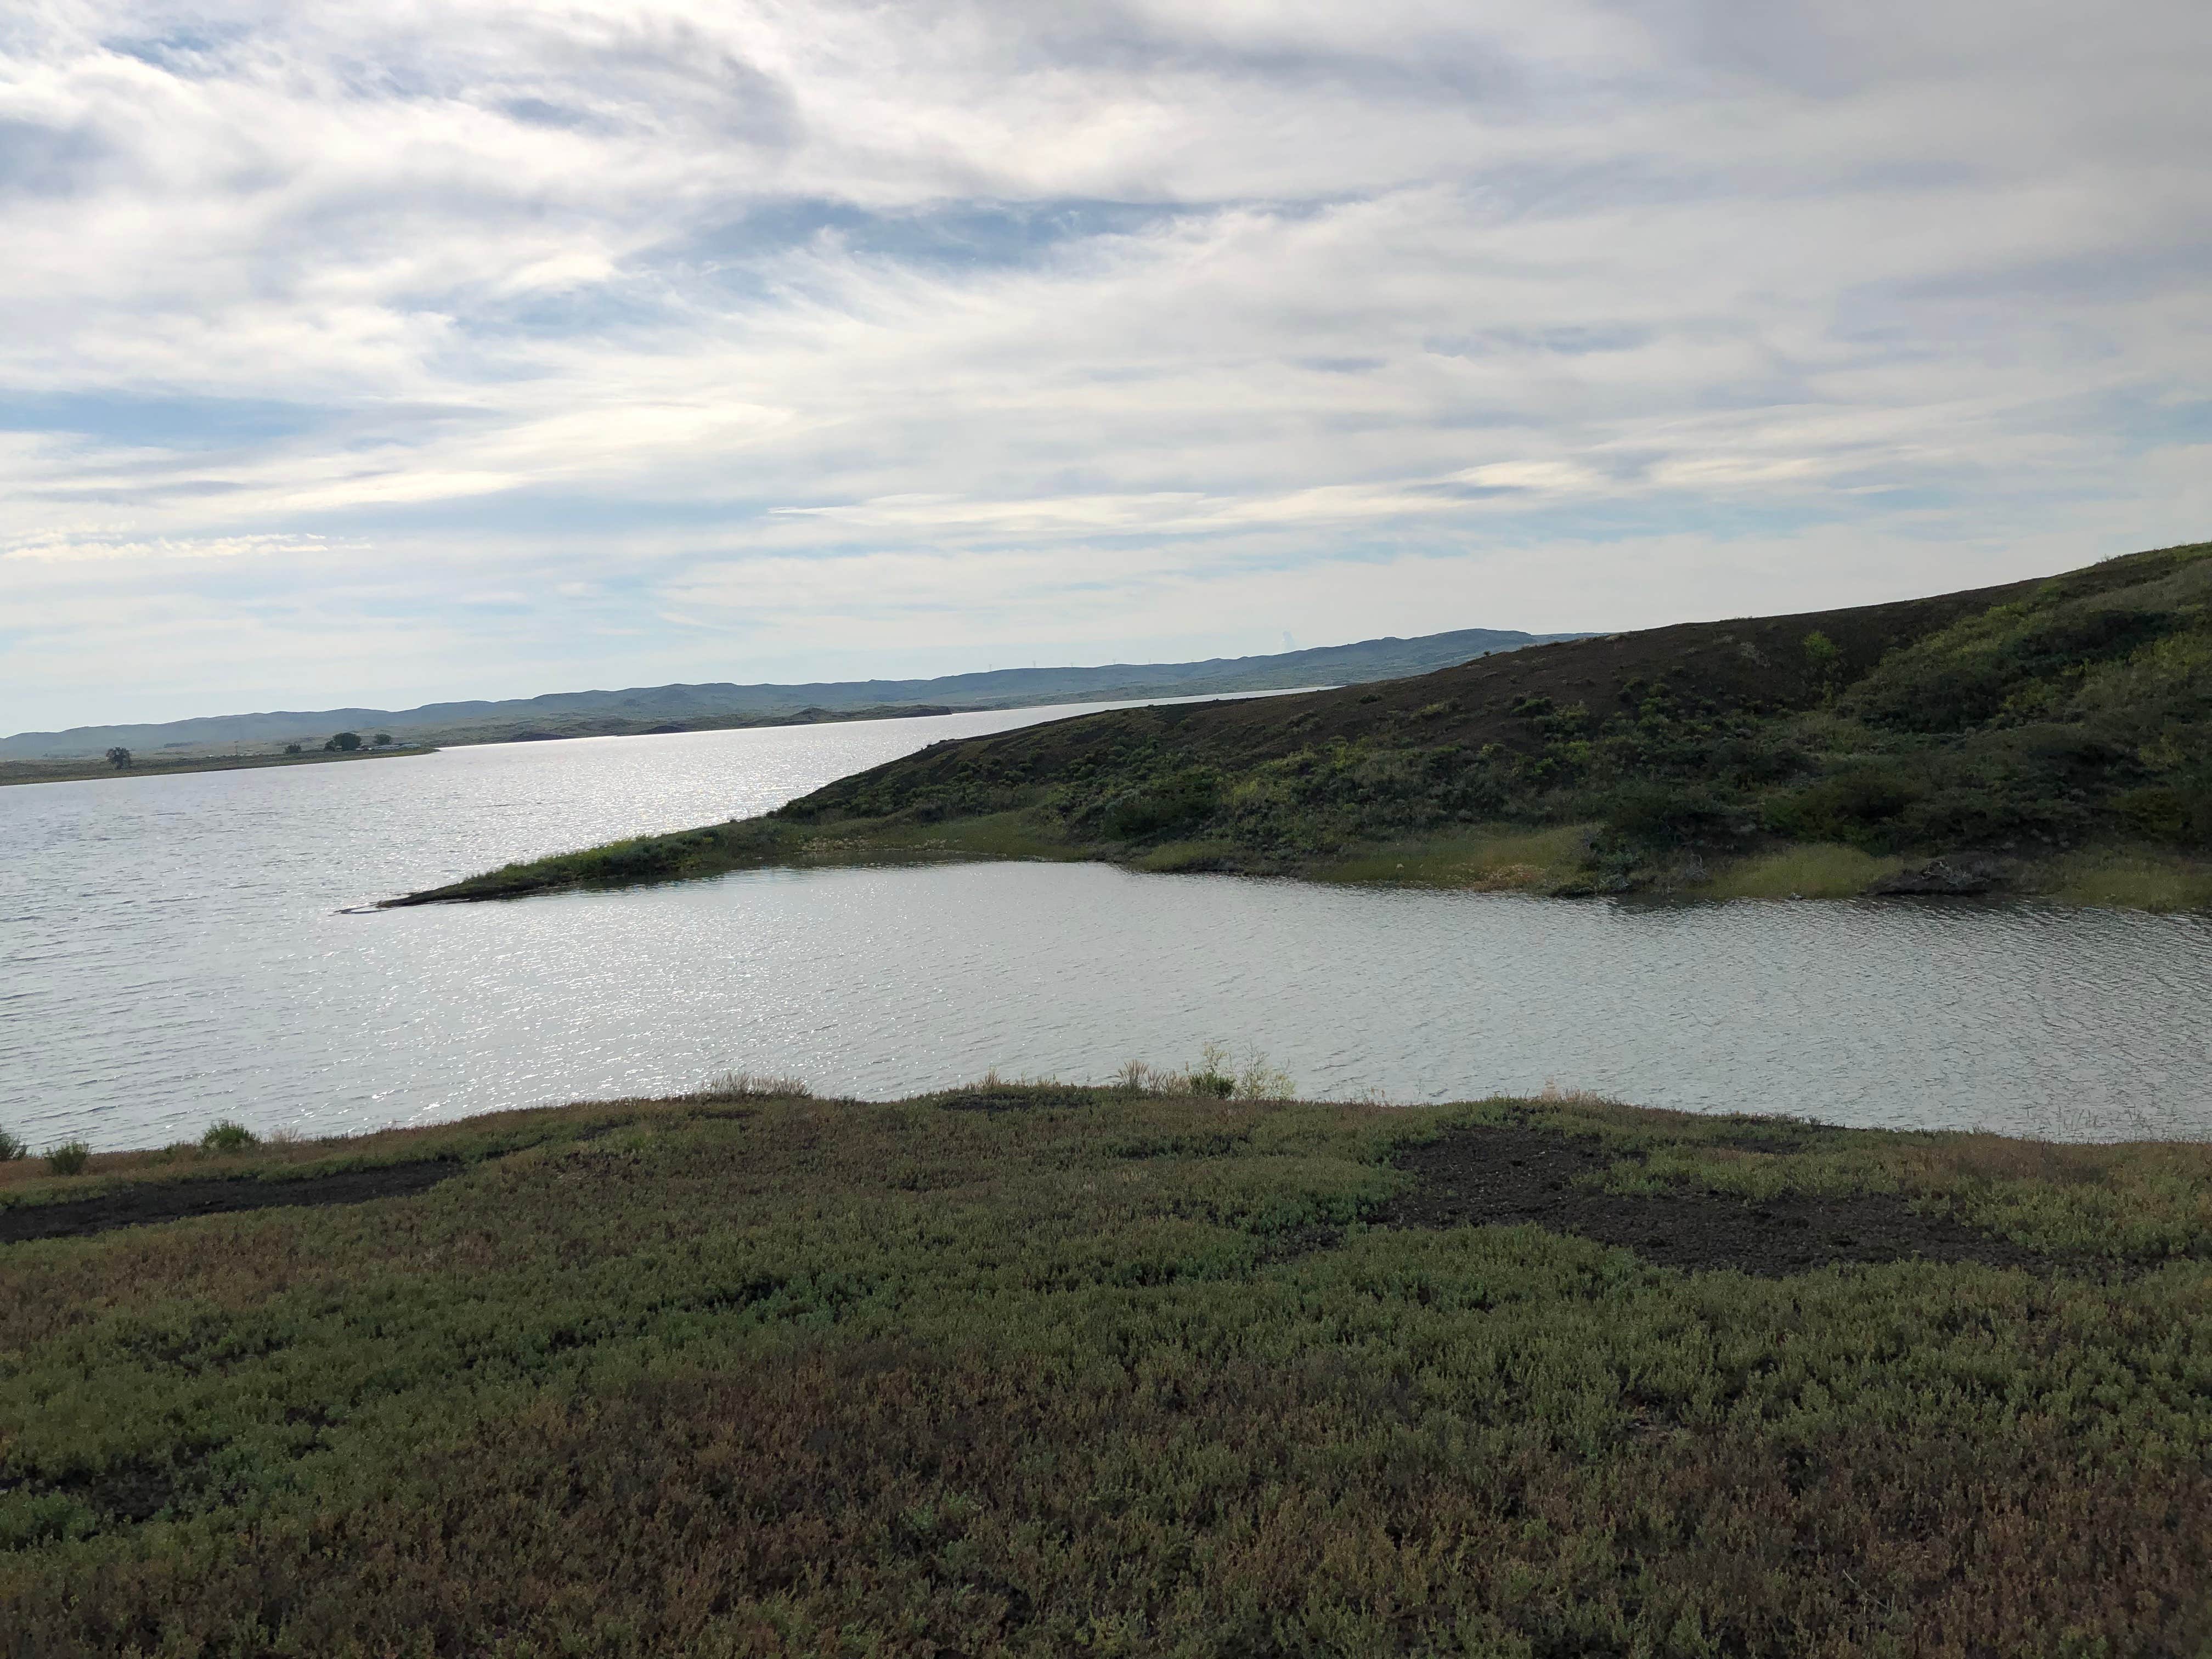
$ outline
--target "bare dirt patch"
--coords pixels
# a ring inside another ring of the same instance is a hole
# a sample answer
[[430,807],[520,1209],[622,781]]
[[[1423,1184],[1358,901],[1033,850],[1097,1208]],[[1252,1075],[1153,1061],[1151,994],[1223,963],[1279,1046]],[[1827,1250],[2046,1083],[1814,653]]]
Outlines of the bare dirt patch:
[[2048,1270],[2055,1259],[1943,1216],[1919,1212],[1893,1194],[1822,1197],[1791,1194],[1752,1202],[1728,1194],[1686,1191],[1660,1195],[1613,1194],[1576,1185],[1577,1180],[1597,1176],[1620,1159],[1589,1144],[1525,1127],[1464,1128],[1402,1150],[1393,1164],[1419,1177],[1419,1186],[1395,1200],[1381,1219],[1394,1225],[1436,1228],[1531,1224],[1632,1250],[1653,1263],[1688,1271],[1731,1269],[1763,1277],[1784,1277],[1835,1264],[1870,1264],[1915,1259]]
[[90,1236],[127,1226],[270,1207],[341,1205],[417,1194],[464,1171],[465,1163],[451,1158],[423,1160],[288,1179],[221,1178],[151,1182],[120,1188],[86,1199],[0,1208],[0,1245],[46,1238]]

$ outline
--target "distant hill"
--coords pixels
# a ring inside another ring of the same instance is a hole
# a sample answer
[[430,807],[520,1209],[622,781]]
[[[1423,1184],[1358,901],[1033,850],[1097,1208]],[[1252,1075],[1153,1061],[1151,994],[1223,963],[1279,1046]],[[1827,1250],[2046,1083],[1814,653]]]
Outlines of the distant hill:
[[930,712],[1242,692],[1359,683],[1420,674],[1492,653],[1579,635],[1470,629],[1408,639],[1389,637],[1274,654],[1179,663],[1009,669],[931,678],[781,684],[710,684],[555,693],[524,699],[441,702],[401,710],[353,708],[201,717],[173,721],[19,733],[0,740],[0,757],[40,760],[97,757],[114,744],[147,754],[226,747],[236,744],[320,740],[342,729],[382,731],[404,742],[463,743],[697,729],[863,711],[907,712],[918,704]]

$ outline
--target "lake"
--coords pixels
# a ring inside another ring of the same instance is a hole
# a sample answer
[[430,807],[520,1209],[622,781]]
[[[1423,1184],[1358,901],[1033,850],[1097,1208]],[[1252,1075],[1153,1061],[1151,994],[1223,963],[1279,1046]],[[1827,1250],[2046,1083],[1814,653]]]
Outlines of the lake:
[[999,1073],[1102,1081],[1128,1059],[1186,1065],[1209,1038],[1263,1051],[1310,1095],[1430,1101],[1558,1087],[1691,1109],[1781,1112],[1863,1126],[1979,1127],[2073,1139],[2212,1134],[2212,921],[2035,906],[1893,902],[1671,906],[1363,889],[1035,863],[742,874],[678,886],[353,915],[344,908],[555,850],[758,812],[830,780],[939,739],[1079,713],[1059,708],[938,718],[462,748],[417,758],[0,787],[0,1123],[38,1146],[80,1136],[103,1149],[192,1137],[218,1115],[312,1135],[579,1098],[683,1091],[728,1067],[802,1075],[819,1091],[886,1097]]

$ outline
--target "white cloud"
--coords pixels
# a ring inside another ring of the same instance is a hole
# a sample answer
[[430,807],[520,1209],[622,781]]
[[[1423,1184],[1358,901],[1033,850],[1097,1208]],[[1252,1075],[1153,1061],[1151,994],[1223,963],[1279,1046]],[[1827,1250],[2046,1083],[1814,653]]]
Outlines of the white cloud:
[[[220,710],[260,687],[294,702],[542,690],[534,675],[696,677],[735,572],[790,673],[873,653],[1121,650],[1474,624],[1603,626],[1943,586],[2201,534],[2212,343],[2208,13],[2156,0],[2116,15],[1956,0],[1795,12],[1715,0],[1122,5],[500,4],[423,0],[402,9],[42,0],[0,23],[0,726]],[[112,626],[118,582],[167,621],[125,637]],[[362,653],[358,635],[426,622],[415,647]]]

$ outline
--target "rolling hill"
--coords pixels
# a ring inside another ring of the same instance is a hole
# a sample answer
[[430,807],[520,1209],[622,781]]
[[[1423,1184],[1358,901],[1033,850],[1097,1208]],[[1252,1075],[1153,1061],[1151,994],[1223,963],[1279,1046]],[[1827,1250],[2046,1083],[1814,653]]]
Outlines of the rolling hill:
[[27,732],[0,739],[0,759],[68,759],[98,756],[114,744],[150,756],[247,744],[320,741],[338,730],[384,731],[404,743],[458,744],[687,730],[868,713],[891,714],[1267,690],[1393,678],[1568,635],[1472,628],[1410,639],[1390,637],[1267,655],[1177,663],[1009,669],[928,678],[782,684],[707,684],[548,694],[525,699],[439,702],[402,710],[349,708],[201,717],[169,722],[77,727],[58,732]]
[[933,747],[839,781],[760,819],[568,855],[413,896],[459,898],[712,872],[744,865],[928,856],[1087,856],[1152,868],[1367,877],[1571,893],[1652,890],[1729,893],[1970,892],[2004,887],[2152,903],[2212,902],[2212,874],[2198,856],[2212,842],[2212,543],[2139,553],[2039,580],[1847,610],[1691,624],[1540,646],[1396,681],[1255,702],[1111,711]]

